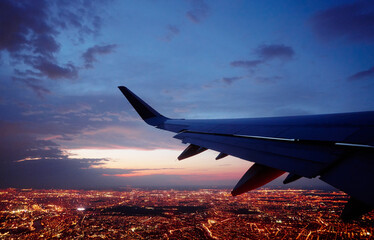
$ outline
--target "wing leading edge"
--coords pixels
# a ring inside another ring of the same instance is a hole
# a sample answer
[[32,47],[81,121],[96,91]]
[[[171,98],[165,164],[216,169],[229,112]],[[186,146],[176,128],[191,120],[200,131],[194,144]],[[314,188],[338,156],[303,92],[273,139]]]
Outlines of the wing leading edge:
[[209,149],[220,152],[216,159],[230,155],[244,159],[255,163],[242,177],[232,192],[234,196],[262,186],[286,172],[290,172],[283,183],[288,183],[303,177],[312,178],[317,177],[329,184],[345,192],[350,195],[350,199],[342,214],[342,218],[346,220],[358,217],[372,210],[374,205],[374,112],[368,112],[282,117],[262,118],[197,120],[171,119],[162,115],[125,87],[121,86],[119,88],[144,121],[149,124],[158,128],[176,133],[175,138],[179,139],[184,143],[190,144],[178,158],[180,160],[193,156]]

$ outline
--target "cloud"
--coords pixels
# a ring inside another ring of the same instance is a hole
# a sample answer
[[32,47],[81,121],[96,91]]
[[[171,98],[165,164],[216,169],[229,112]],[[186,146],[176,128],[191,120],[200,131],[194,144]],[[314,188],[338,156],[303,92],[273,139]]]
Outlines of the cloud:
[[77,102],[72,105],[65,105],[61,107],[56,108],[56,113],[64,115],[74,113],[80,113],[86,111],[88,111],[92,109],[92,106],[86,103],[81,103]]
[[50,158],[59,159],[64,157],[64,153],[60,150],[57,144],[51,141],[37,139],[33,134],[26,130],[22,124],[6,122],[0,121],[0,129],[2,133],[0,140],[0,162],[14,162],[23,160],[28,159],[43,159]]
[[264,60],[264,61],[273,59],[277,58],[285,60],[291,59],[292,58],[294,54],[294,50],[290,47],[282,44],[274,44],[272,45],[265,45],[259,46],[256,50],[256,52],[259,58]]
[[102,176],[98,170],[88,168],[92,165],[92,162],[97,162],[97,159],[69,159],[65,158],[63,159],[45,159],[34,161],[26,161],[14,163],[0,163],[0,177],[1,187],[35,188],[94,188],[103,186],[107,183],[106,178]]
[[50,94],[51,93],[50,90],[49,90],[41,85],[41,83],[40,79],[35,78],[31,77],[12,77],[13,80],[16,81],[23,83],[28,87],[34,91],[39,97],[43,99],[46,94]]
[[244,78],[245,77],[224,77],[223,79],[222,77],[222,82],[228,85],[230,85],[235,82]]
[[165,36],[164,35],[163,40],[168,42],[172,40],[174,37],[180,33],[180,30],[177,26],[173,25],[168,25],[167,28],[167,32]]
[[118,46],[115,44],[110,44],[108,45],[101,45],[103,46],[96,45],[86,50],[87,51],[83,53],[82,56],[85,62],[85,67],[88,68],[92,68],[93,66],[93,62],[97,61],[96,56],[99,55],[108,54],[112,52]]
[[175,34],[179,34],[180,31],[178,27],[173,25],[168,25],[167,29],[172,33]]
[[[74,34],[74,31],[78,32],[80,42],[84,41],[84,37],[93,34],[97,34],[100,29],[101,23],[101,18],[95,15],[95,10],[101,2],[84,1],[71,3],[68,1],[56,1],[36,0],[31,2],[26,0],[15,1],[9,0],[2,0],[0,4],[0,52],[8,52],[14,67],[20,69],[29,68],[23,71],[15,71],[16,77],[23,77],[22,81],[27,84],[25,86],[32,90],[40,97],[42,97],[51,91],[45,85],[49,80],[64,79],[73,79],[77,78],[79,69],[74,63],[70,62],[61,65],[57,59],[61,44],[58,37],[63,33]],[[36,77],[39,79],[38,83],[32,79]]]
[[202,87],[206,89],[212,88],[217,86],[226,87],[230,86],[234,83],[243,79],[245,79],[253,81],[255,83],[263,84],[268,83],[274,83],[278,80],[282,78],[278,76],[267,77],[255,76],[246,75],[248,76],[224,77],[218,80],[214,80],[210,82],[203,85]]
[[[276,59],[285,62],[291,60],[295,54],[295,52],[292,47],[282,44],[263,44],[254,49],[254,54],[258,57],[253,60],[237,60],[230,62],[230,66],[238,68],[243,68],[249,70],[250,75],[237,77],[225,77],[220,80],[227,86],[232,84],[232,83],[245,78],[252,80],[256,83],[264,84],[265,83],[274,83],[282,77],[278,76],[270,76],[272,77],[265,76],[256,76],[259,67]],[[205,88],[210,88],[214,85],[211,83],[206,84],[202,86]],[[217,83],[216,79],[213,83]]]
[[63,78],[68,79],[72,79],[77,78],[78,74],[78,69],[73,64],[69,63],[67,64],[63,67],[56,64],[52,62],[45,60],[47,59],[40,58],[38,62],[34,63],[34,68],[40,71],[40,73],[51,79],[61,79]]
[[[92,159],[70,158],[67,153],[63,151],[59,145],[50,140],[37,139],[37,134],[29,130],[25,124],[0,121],[0,130],[2,133],[0,137],[0,187],[17,187],[60,188],[93,187],[102,185],[108,183],[106,179],[102,177],[102,174],[112,172],[109,170],[103,170],[92,168],[94,166],[98,167],[106,161],[105,159]],[[127,170],[117,171],[112,170],[116,173],[127,173],[132,172]]]
[[207,17],[209,10],[209,8],[207,4],[202,0],[190,0],[192,9],[187,12],[186,15],[189,20],[195,23],[199,23]]
[[349,77],[348,76],[348,80],[361,80],[366,79],[371,77],[374,78],[374,67],[371,68],[367,70],[361,71],[354,74]]
[[262,63],[264,62],[261,60],[236,60],[238,61],[233,61],[229,64],[234,67],[253,68],[257,66]]
[[14,70],[14,74],[11,80],[23,83],[27,87],[37,94],[41,99],[44,99],[45,95],[52,93],[47,87],[43,86],[48,80],[67,79],[76,79],[78,76],[78,68],[72,64],[70,62],[64,66],[60,66],[42,57],[35,57],[29,56],[24,59],[29,66],[33,67],[33,70],[28,69],[24,71],[22,71],[16,68]]
[[14,69],[14,73],[19,76],[27,77],[28,76],[36,76],[40,78],[44,77],[48,79],[73,79],[77,78],[78,74],[78,68],[71,63],[68,63],[63,66],[57,64],[55,59],[49,59],[45,57],[40,56],[24,55],[16,55],[15,57],[22,60],[28,66],[33,68],[33,70],[27,69],[29,70],[22,71],[16,68]]
[[44,76],[42,74],[28,69],[24,71],[22,71],[18,69],[14,69],[14,73],[19,76],[25,77],[28,76],[40,77]]
[[[128,177],[147,176],[147,175],[164,174],[168,172],[167,170],[172,170],[181,169],[179,168],[145,168],[141,169],[103,169],[105,172],[105,170],[109,170],[109,173],[104,173],[104,176],[109,176],[124,177],[128,178]],[[115,172],[112,171],[114,170]]]
[[54,37],[57,33],[53,27],[46,23],[48,6],[46,2],[38,0],[30,2],[28,1],[9,1],[5,0],[0,2],[0,35],[2,36],[0,39],[0,50],[6,50],[11,54],[22,50],[23,49],[31,49],[34,53],[46,54],[45,50],[41,47],[43,43],[47,43],[46,48],[52,53],[58,50],[58,45],[54,39]]
[[53,58],[53,53],[55,53],[59,51],[60,49],[60,45],[61,44],[57,43],[52,34],[40,34],[34,37],[36,38],[32,40],[31,45],[33,45],[34,49],[34,53],[38,53],[43,56],[48,56],[49,58]]
[[[54,23],[63,29],[73,28],[78,30],[79,38],[80,42],[84,42],[84,37],[91,34],[94,35],[98,35],[100,31],[101,27],[102,21],[101,17],[95,14],[97,8],[109,3],[111,1],[98,1],[93,0],[87,1],[70,3],[67,1],[57,1],[56,3],[58,11],[57,15],[59,19],[54,19]],[[63,21],[60,20],[63,19]]]
[[317,36],[318,37],[323,40],[342,39],[355,42],[363,42],[372,44],[374,39],[374,2],[369,0],[365,1],[356,1],[353,3],[337,6],[318,12],[311,17],[310,21],[312,29]]
[[[1,112],[6,113],[1,120],[6,121],[14,121],[23,126],[23,131],[32,134],[35,138],[55,141],[60,144],[63,144],[65,148],[93,147],[98,148],[125,148],[156,149],[162,147],[170,148],[174,149],[180,147],[179,143],[170,138],[170,136],[161,131],[145,129],[144,124],[130,105],[125,104],[123,95],[106,95],[74,96],[62,97],[51,93],[48,97],[48,102],[40,101],[40,99],[33,99],[31,93],[24,90],[26,83],[35,85],[40,88],[38,78],[32,79],[27,79],[23,77],[19,77],[11,87],[10,94],[16,94],[16,99],[12,101],[5,99],[7,103],[0,106]],[[139,137],[145,135],[150,136],[147,138]],[[24,103],[22,99],[27,99]],[[158,142],[153,140],[158,138]]]
[[[104,158],[78,158],[62,150],[60,145],[51,140],[44,140],[37,137],[39,133],[29,129],[26,123],[19,123],[0,121],[0,130],[2,134],[0,136],[0,187],[39,188],[105,188],[123,186],[129,184],[138,184],[142,182],[147,185],[154,183],[154,180],[158,178],[157,174],[166,173],[170,170],[174,170],[177,168],[142,168],[138,169],[130,168],[105,168],[105,164],[109,161]],[[165,175],[165,179],[172,179],[174,176]],[[145,179],[141,179],[142,176],[147,176]],[[163,182],[166,185],[168,181]]]
[[246,76],[237,76],[233,77],[222,77],[224,78],[214,80],[204,84],[203,86],[202,84],[202,88],[207,89],[215,87],[227,87],[231,85],[235,82],[240,80],[246,78]]
[[249,69],[250,69],[252,72],[254,68],[264,64],[274,59],[279,59],[283,61],[291,60],[295,53],[292,47],[284,45],[285,44],[271,44],[267,45],[265,44],[266,45],[261,45],[254,50],[255,54],[257,55],[257,59],[253,60],[236,60],[229,63],[233,67],[239,67]]

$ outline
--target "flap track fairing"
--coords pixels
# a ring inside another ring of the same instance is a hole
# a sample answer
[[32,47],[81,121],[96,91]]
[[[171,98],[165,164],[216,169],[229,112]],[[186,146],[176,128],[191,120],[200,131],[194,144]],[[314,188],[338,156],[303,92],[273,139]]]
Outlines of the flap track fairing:
[[215,159],[218,160],[228,156],[229,155],[221,152]]
[[302,176],[296,174],[290,173],[289,173],[286,178],[287,179],[284,179],[283,183],[286,184],[293,182],[301,178]]
[[275,179],[285,173],[284,171],[275,168],[267,167],[267,166],[255,163],[243,176],[236,185],[231,193],[234,196],[239,195],[248,191],[255,189],[264,185]]
[[182,160],[193,156],[205,151],[208,149],[192,144],[191,144],[178,156],[178,160]]

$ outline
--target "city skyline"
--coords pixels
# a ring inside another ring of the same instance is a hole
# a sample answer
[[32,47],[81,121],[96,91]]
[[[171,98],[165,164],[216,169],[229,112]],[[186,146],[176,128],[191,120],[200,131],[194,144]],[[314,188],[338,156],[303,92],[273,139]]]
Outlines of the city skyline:
[[[214,160],[217,153],[208,151],[196,157],[178,162],[176,158],[186,146],[166,133],[145,125],[116,88],[120,85],[127,85],[163,114],[177,118],[224,118],[277,116],[366,111],[374,110],[374,29],[374,4],[369,1],[317,1],[298,3],[291,1],[252,2],[238,1],[234,4],[222,1],[146,1],[142,2],[122,1],[84,1],[72,2],[39,0],[35,1],[0,1],[0,76],[2,83],[0,90],[0,188],[12,187],[41,188],[108,188],[126,186],[166,186],[172,184],[178,186],[216,185],[233,186],[253,163],[230,157],[218,161]],[[317,180],[301,180],[285,187],[305,187],[326,188],[325,184]],[[271,186],[282,187],[281,179]]]

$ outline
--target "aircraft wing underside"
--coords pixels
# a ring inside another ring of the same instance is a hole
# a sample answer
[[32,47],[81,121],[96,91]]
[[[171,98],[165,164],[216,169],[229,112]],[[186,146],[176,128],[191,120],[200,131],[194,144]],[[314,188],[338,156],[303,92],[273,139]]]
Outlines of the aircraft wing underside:
[[349,113],[337,114],[269,118],[196,120],[170,119],[163,116],[125,87],[119,88],[141,117],[149,124],[158,128],[177,133],[174,137],[189,145],[177,159],[181,160],[190,157],[209,149],[219,152],[217,159],[230,155],[255,163],[242,177],[232,192],[234,196],[262,186],[286,172],[290,172],[283,183],[288,183],[303,177],[312,178],[316,177],[345,192],[351,196],[342,214],[342,218],[347,220],[358,217],[372,209],[374,204],[374,112]]

